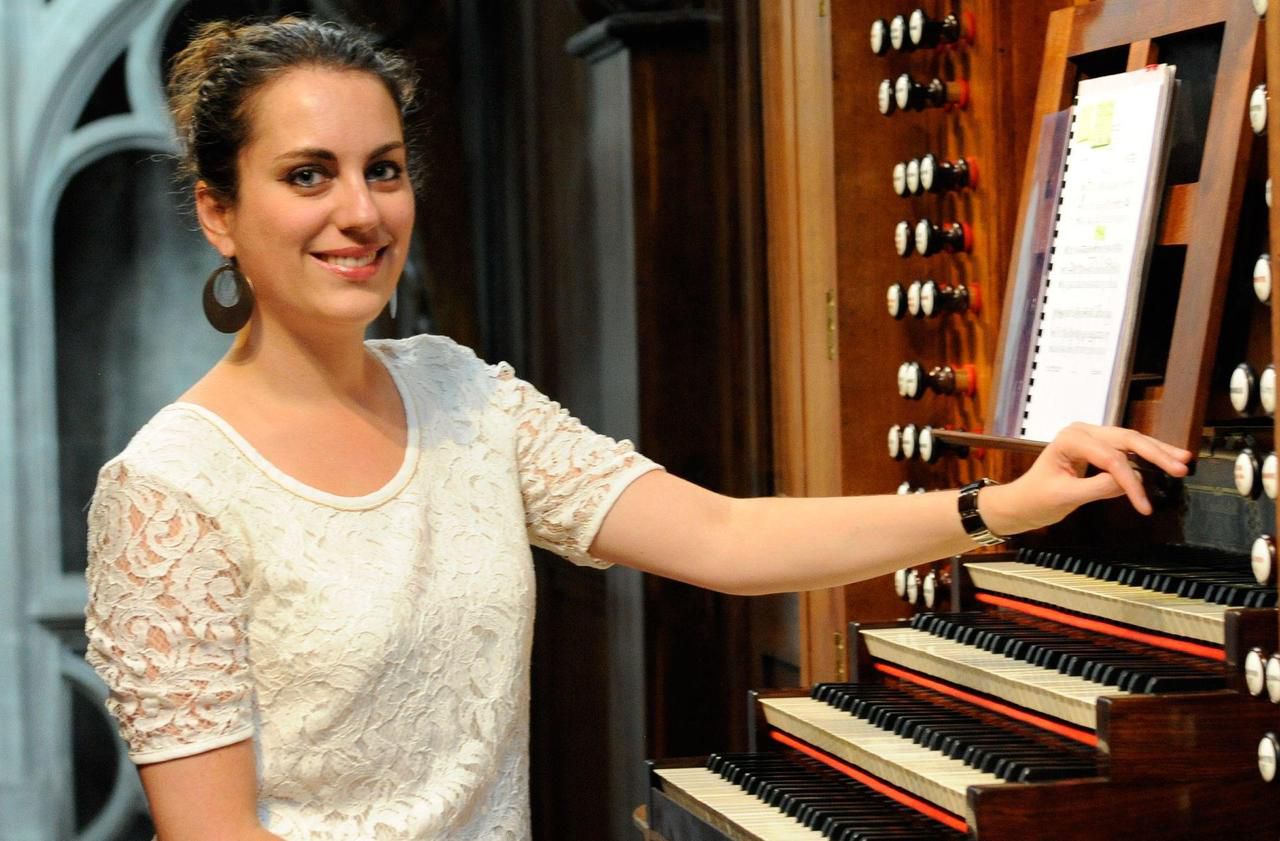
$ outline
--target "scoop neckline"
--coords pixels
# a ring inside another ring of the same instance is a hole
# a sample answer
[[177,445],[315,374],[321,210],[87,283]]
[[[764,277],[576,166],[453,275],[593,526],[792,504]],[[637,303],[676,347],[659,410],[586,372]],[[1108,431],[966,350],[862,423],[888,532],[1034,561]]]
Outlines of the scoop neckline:
[[276,483],[297,496],[335,508],[352,510],[376,507],[397,495],[407,483],[415,471],[419,453],[419,421],[416,405],[410,392],[394,364],[381,353],[377,345],[366,343],[375,358],[389,373],[400,397],[407,427],[405,451],[399,470],[381,487],[361,496],[349,496],[332,493],[306,483],[285,472],[269,460],[234,427],[219,414],[200,404],[181,400],[170,403],[169,408],[187,411],[200,416],[220,430],[242,453],[253,464]]

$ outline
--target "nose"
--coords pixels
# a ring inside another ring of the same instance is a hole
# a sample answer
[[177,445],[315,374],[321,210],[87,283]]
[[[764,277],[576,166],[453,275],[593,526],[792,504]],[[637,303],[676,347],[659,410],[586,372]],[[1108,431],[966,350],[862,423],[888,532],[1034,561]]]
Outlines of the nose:
[[344,180],[337,196],[338,200],[334,212],[334,222],[343,231],[364,232],[377,227],[381,221],[381,213],[368,184],[362,176]]

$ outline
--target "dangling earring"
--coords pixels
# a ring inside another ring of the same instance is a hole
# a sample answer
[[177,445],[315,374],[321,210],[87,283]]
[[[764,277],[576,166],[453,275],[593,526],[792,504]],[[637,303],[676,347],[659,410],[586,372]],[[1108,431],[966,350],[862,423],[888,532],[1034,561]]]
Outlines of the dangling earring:
[[394,290],[388,302],[387,309],[391,320],[394,321],[397,313],[398,287]]
[[203,293],[203,308],[208,321],[215,329],[223,333],[237,333],[248,322],[254,307],[254,295],[251,283],[238,268],[235,258],[231,257],[211,273],[206,282]]

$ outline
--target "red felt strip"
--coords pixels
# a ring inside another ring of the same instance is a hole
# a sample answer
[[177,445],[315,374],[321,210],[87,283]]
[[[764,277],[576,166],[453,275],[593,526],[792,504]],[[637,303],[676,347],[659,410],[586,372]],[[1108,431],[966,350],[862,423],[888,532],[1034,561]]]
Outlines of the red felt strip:
[[808,744],[779,731],[773,729],[769,734],[774,740],[801,752],[849,776],[872,789],[945,825],[960,832],[968,832],[967,823],[956,816],[864,772]]
[[1178,652],[1225,663],[1225,651],[1219,648],[1151,634],[1021,601],[984,592],[974,594],[976,600],[1071,626]]
[[1097,736],[1091,732],[1067,725],[1015,707],[982,697],[936,680],[883,663],[877,662],[873,666],[881,672],[916,684],[955,698],[1076,741],[1091,747],[1097,747],[1098,742]]

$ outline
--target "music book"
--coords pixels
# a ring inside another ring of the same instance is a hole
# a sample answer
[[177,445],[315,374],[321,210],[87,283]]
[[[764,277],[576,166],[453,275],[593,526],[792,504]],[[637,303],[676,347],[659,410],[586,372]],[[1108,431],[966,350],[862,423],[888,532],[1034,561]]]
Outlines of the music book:
[[[1020,403],[1004,416],[1016,424],[1019,437],[1047,442],[1071,422],[1119,423],[1122,418],[1145,275],[1151,252],[1162,192],[1170,109],[1175,83],[1175,67],[1159,65],[1136,71],[1084,80],[1068,113],[1069,134],[1065,145],[1051,241],[1041,268],[1031,261],[1025,278],[1021,264],[1014,294],[1023,289],[1026,335],[1032,350],[1006,371],[1020,379],[1015,387],[1002,387],[1001,398],[1011,395]],[[1011,344],[1023,338],[1015,331]]]

